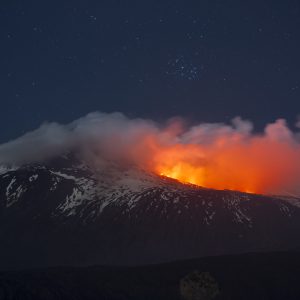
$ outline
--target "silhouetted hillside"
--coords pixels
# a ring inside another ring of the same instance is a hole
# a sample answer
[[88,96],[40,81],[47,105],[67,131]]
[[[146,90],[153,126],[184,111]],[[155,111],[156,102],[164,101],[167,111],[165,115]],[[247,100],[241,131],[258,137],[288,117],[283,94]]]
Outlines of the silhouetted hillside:
[[0,300],[34,300],[38,299],[49,300],[92,300],[96,299],[119,300],[132,299],[141,300],[146,299],[153,300],[180,299],[179,281],[192,271],[207,272],[217,281],[220,291],[216,299],[247,299],[251,300],[266,299],[300,299],[300,253],[293,252],[291,253],[251,254],[235,256],[211,257],[170,263],[166,264],[135,267],[103,267],[97,266],[81,268],[56,268],[25,271],[13,271],[0,273]]

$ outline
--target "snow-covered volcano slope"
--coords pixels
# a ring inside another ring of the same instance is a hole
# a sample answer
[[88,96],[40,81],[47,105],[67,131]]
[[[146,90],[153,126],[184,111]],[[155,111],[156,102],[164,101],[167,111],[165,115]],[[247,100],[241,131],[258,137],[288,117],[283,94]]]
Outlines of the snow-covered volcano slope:
[[174,180],[153,174],[134,168],[122,168],[113,164],[107,167],[94,170],[68,156],[63,156],[44,164],[27,165],[16,169],[2,169],[0,177],[0,267],[5,268],[39,266],[101,264],[135,264],[152,263],[210,255],[230,254],[255,251],[272,251],[290,249],[300,249],[300,198],[270,197],[225,190],[220,191],[182,184]]

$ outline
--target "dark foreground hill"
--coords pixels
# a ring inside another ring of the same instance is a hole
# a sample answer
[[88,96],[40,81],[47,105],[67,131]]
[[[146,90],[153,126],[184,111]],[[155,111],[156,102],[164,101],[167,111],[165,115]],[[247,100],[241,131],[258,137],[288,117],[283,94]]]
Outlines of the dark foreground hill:
[[249,299],[253,300],[266,299],[279,300],[300,299],[300,252],[291,253],[247,254],[236,256],[213,257],[182,261],[165,264],[134,267],[103,267],[99,266],[76,268],[69,267],[31,270],[32,271],[13,271],[0,273],[0,300],[35,300],[39,299],[44,300],[92,300],[97,299],[118,300],[133,299],[138,300],[149,299],[154,300],[165,299],[181,299],[179,288],[180,280],[193,271],[208,272],[214,278],[218,285],[220,293],[215,299]]

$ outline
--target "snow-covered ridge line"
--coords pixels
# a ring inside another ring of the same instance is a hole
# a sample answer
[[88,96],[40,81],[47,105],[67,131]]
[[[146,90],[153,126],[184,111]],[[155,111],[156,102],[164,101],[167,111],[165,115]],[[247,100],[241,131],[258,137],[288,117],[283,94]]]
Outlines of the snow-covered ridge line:
[[284,201],[287,202],[292,205],[300,208],[300,199],[299,197],[285,196],[275,196],[276,198]]
[[62,177],[66,179],[77,180],[78,178],[74,176],[63,173],[62,173],[58,171],[55,172],[55,171],[50,170],[50,174],[51,173],[58,176]]
[[13,166],[9,167],[4,165],[0,165],[0,175],[2,175],[8,172],[17,170],[18,168],[19,167]]

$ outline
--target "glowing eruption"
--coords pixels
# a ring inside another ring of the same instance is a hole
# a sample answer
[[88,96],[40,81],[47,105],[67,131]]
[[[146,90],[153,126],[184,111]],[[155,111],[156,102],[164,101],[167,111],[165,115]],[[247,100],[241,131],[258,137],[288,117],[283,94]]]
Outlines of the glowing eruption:
[[[211,149],[202,150],[200,146],[192,145],[168,147],[157,151],[155,157],[154,170],[157,174],[178,180],[184,183],[189,183],[205,187],[217,189],[225,189],[245,191],[249,193],[260,192],[260,193],[267,192],[271,186],[268,186],[268,181],[272,181],[271,174],[267,174],[261,170],[259,166],[250,166],[251,158],[248,164],[246,155],[247,151],[238,153],[243,149],[231,149],[227,151],[216,152]],[[268,176],[268,179],[263,177]],[[209,152],[215,152],[214,154]]]
[[201,165],[201,160],[203,160],[203,155],[199,147],[192,145],[177,145],[172,147],[168,147],[162,150],[157,152],[155,156],[155,171],[161,175],[164,176],[176,179],[182,182],[203,186],[205,185],[205,167]]
[[149,149],[151,154],[148,158],[150,162],[148,165],[151,170],[160,175],[176,179],[185,183],[189,183],[209,188],[237,190],[252,193],[264,193],[283,194],[288,193],[299,194],[300,162],[300,145],[296,137],[286,126],[285,122],[281,120],[267,126],[264,133],[259,135],[251,134],[252,128],[249,123],[236,119],[236,129],[223,126],[216,126],[212,128],[208,128],[201,126],[180,134],[176,133],[174,137],[167,129],[159,135],[145,138],[143,147]]

